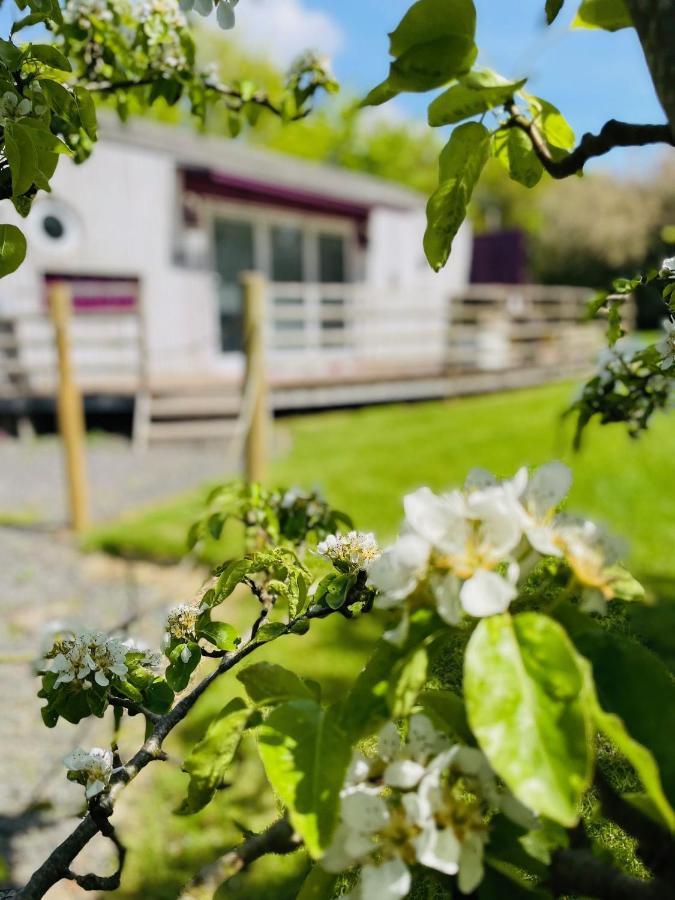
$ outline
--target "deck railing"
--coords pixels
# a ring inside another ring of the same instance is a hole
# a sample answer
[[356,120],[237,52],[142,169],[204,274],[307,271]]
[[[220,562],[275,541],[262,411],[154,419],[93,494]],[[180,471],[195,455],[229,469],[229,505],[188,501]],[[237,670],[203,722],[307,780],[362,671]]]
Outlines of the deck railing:
[[360,284],[268,284],[268,346],[281,360],[320,359],[349,361],[367,369],[382,366],[409,369],[413,375],[417,369],[456,373],[581,364],[588,364],[599,344],[599,329],[597,324],[580,324],[590,291],[583,288],[530,285],[473,284],[452,297],[429,288],[376,288]]

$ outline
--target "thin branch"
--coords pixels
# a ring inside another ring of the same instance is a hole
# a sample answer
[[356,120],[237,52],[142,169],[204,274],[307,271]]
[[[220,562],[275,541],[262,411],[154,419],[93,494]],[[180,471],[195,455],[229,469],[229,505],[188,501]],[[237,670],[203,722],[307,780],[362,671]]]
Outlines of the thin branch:
[[117,853],[118,863],[116,871],[111,876],[103,876],[93,873],[82,875],[75,873],[68,869],[65,874],[65,878],[73,881],[82,889],[88,891],[113,891],[119,888],[126,855],[126,849],[117,836],[113,827],[108,820],[98,822],[99,831],[115,845]]
[[[113,775],[108,793],[103,795],[70,835],[55,849],[33,874],[28,882],[15,896],[21,900],[40,900],[49,889],[61,879],[69,877],[70,865],[75,858],[102,828],[102,821],[106,821],[112,814],[116,798],[121,790],[130,782],[152,761],[167,759],[161,745],[171,731],[180,723],[211,684],[258,648],[290,633],[299,622],[326,617],[337,612],[329,607],[313,606],[287,624],[280,634],[268,640],[251,639],[242,647],[225,655],[217,667],[176,704],[168,713],[157,720],[151,733],[140,748],[124,767]],[[348,605],[358,602],[358,597],[349,598]]]
[[581,171],[588,160],[605,154],[618,147],[644,146],[656,143],[665,143],[675,147],[675,139],[669,125],[639,124],[631,124],[612,119],[606,122],[598,134],[586,133],[576,148],[566,155],[556,159],[536,123],[523,114],[514,103],[505,107],[510,116],[504,127],[518,128],[529,136],[535,152],[545,169],[553,178],[563,179]]
[[109,704],[114,707],[125,709],[132,715],[140,714],[146,717],[151,722],[156,723],[160,720],[161,716],[132,700],[111,694],[109,697]]
[[257,859],[268,854],[285,855],[296,851],[303,842],[286,818],[281,818],[260,834],[253,835],[236,848],[227,853],[219,859],[200,870],[197,874],[185,887],[180,895],[179,900],[198,900],[203,897],[212,897],[218,886],[241,872]]
[[[283,115],[281,107],[274,103],[264,91],[256,91],[250,98],[244,99],[240,90],[228,86],[206,83],[203,87],[227,100],[235,101],[236,106],[230,108],[234,111],[240,111],[247,102],[251,102],[260,107],[265,109],[279,117]],[[87,90],[101,94],[110,95],[120,91],[137,89],[151,86],[162,79],[149,77],[148,78],[113,81],[91,82],[86,85]],[[309,111],[305,109],[295,113],[290,120],[295,121],[303,119],[307,116]]]

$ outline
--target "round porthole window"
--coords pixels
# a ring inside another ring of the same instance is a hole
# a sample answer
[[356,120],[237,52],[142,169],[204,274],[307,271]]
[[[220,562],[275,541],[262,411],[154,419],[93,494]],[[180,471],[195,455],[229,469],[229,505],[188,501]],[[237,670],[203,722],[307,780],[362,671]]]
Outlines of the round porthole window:
[[28,220],[33,241],[42,251],[51,255],[71,252],[77,249],[80,242],[81,230],[79,219],[75,212],[67,205],[61,201],[51,198],[43,198],[34,207]]
[[43,230],[48,237],[54,240],[61,239],[65,233],[65,227],[63,221],[56,215],[49,214],[43,217],[42,224]]

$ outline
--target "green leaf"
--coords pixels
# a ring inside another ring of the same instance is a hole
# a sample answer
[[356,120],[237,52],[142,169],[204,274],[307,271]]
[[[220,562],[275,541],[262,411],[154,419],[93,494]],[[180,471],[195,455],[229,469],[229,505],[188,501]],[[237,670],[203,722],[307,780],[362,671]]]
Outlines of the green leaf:
[[338,722],[338,718],[334,709],[324,709],[313,700],[294,700],[275,708],[259,729],[259,749],[268,779],[273,789],[288,809],[291,822],[301,836],[310,855],[315,858],[320,857],[330,841],[338,818],[339,796],[351,755],[351,744]]
[[82,126],[88,137],[92,140],[97,140],[97,119],[95,105],[91,94],[87,89],[77,85],[74,89],[74,94]]
[[621,305],[622,301],[614,298],[610,298],[608,304],[607,331],[607,338],[610,346],[614,345],[624,333],[622,326],[621,315]]
[[11,72],[17,71],[20,67],[22,62],[23,56],[22,52],[10,41],[0,39],[0,62]]
[[256,635],[256,640],[263,641],[271,641],[286,633],[286,625],[280,622],[272,622],[264,625],[259,629]]
[[[659,768],[653,755],[647,748],[631,737],[620,717],[603,710],[593,690],[591,694],[593,704],[592,708],[594,720],[598,728],[620,751],[631,764],[637,773],[649,799],[651,800],[661,819],[666,822],[670,830],[675,830],[675,812],[664,793],[659,772]],[[592,686],[593,678],[589,667],[589,682]]]
[[494,155],[504,167],[511,178],[529,188],[534,187],[542,177],[544,167],[536,155],[529,137],[520,128],[500,128],[493,136],[492,146]]
[[338,609],[344,605],[347,600],[348,595],[356,580],[355,576],[347,574],[339,574],[330,580],[325,595],[326,604],[333,609]]
[[64,86],[57,82],[50,79],[40,78],[39,83],[51,106],[58,116],[79,128],[79,118],[78,107],[74,97]]
[[411,617],[409,635],[404,645],[399,647],[383,639],[378,642],[371,657],[342,702],[341,725],[354,741],[358,740],[375,732],[390,718],[388,695],[391,673],[399,661],[407,656],[424,641],[436,632],[447,628],[436,615],[426,610],[420,610]]
[[165,678],[160,677],[156,677],[152,683],[145,689],[144,696],[144,705],[153,712],[160,714],[168,712],[172,705],[174,700],[174,692],[169,686]]
[[187,798],[177,812],[181,814],[192,814],[203,808],[222,785],[227,771],[233,760],[252,712],[241,698],[233,698],[210,723],[204,736],[195,746],[185,760],[183,769],[191,775]]
[[339,877],[335,874],[329,873],[322,869],[320,865],[314,865],[305,879],[297,896],[296,900],[325,900],[333,896],[333,890]]
[[468,71],[476,57],[475,36],[475,10],[472,0],[418,0],[408,11],[390,37],[390,54],[397,59],[391,64],[388,82],[390,90],[407,91],[425,91],[442,85]]
[[37,153],[31,135],[32,131],[15,122],[7,122],[5,126],[5,150],[7,161],[10,167],[12,178],[12,190],[15,197],[27,192],[33,184],[37,168]]
[[545,12],[547,24],[552,24],[555,19],[556,19],[564,4],[565,0],[546,0],[545,7]]
[[542,98],[532,96],[530,104],[537,126],[548,144],[553,148],[566,151],[570,151],[575,146],[575,132],[557,107]]
[[273,705],[293,699],[314,699],[315,695],[309,686],[298,675],[282,666],[266,662],[262,662],[247,667],[238,673],[237,678],[244,686],[251,701],[259,705]]
[[387,702],[393,719],[407,717],[412,711],[416,703],[418,694],[426,683],[428,668],[428,655],[425,647],[418,647],[401,660],[397,664],[392,672],[387,697]]
[[661,816],[675,829],[675,756],[672,751],[672,736],[675,732],[675,684],[666,667],[647,649],[621,635],[592,627],[571,633],[577,648],[591,664],[597,699],[593,704],[593,714],[599,729],[608,737],[633,765],[646,791],[657,807]]
[[573,646],[561,625],[546,616],[536,613],[523,613],[513,618],[507,614],[481,620],[470,639],[465,655],[464,688],[468,718],[474,734],[494,769],[518,798],[529,808],[567,827],[573,827],[578,820],[578,804],[590,781],[593,757],[590,738],[591,724],[587,708],[584,672]]
[[237,560],[233,560],[226,568],[219,577],[215,589],[219,602],[227,598],[241,582],[251,569],[252,565],[251,561],[247,559],[241,559]]
[[35,45],[31,45],[29,53],[32,58],[52,68],[68,72],[72,71],[72,67],[68,59],[59,49],[52,45],[48,44],[39,44]]
[[12,273],[20,266],[24,259],[26,254],[27,246],[25,237],[19,228],[10,224],[0,224],[0,278]]
[[490,135],[485,127],[477,123],[466,123],[454,129],[448,143],[442,152],[439,162],[439,186],[429,199],[427,206],[427,226],[424,238],[424,248],[428,261],[435,271],[440,270],[446,263],[451,250],[453,240],[466,216],[467,208],[471,195],[489,155]]
[[572,23],[572,28],[585,28],[589,29],[598,28],[610,31],[616,31],[633,25],[629,12],[624,0],[583,0]]
[[[193,642],[179,644],[171,650],[169,656],[170,664],[167,668],[165,674],[166,680],[171,689],[177,693],[185,689],[189,682],[191,674],[196,668],[201,660],[201,652],[199,646]],[[186,647],[191,652],[186,662],[181,658],[181,654]]]
[[656,653],[673,674],[675,674],[675,602],[671,601],[653,606],[638,605],[630,609],[630,620],[633,632],[638,636],[642,643],[646,643],[651,650]]
[[377,106],[389,101],[399,95],[400,91],[390,85],[388,78],[372,89],[360,103],[360,107]]
[[617,563],[606,568],[605,573],[611,577],[611,587],[615,598],[627,602],[634,602],[643,601],[645,597],[645,590],[642,584],[623,566]]
[[475,739],[469,727],[464,703],[458,695],[448,690],[424,690],[418,697],[418,703],[435,725],[439,729],[464,743],[475,744]]
[[428,111],[428,124],[433,127],[456,123],[475,115],[481,114],[510,100],[517,91],[525,85],[526,79],[515,82],[509,82],[489,70],[470,73],[435,99],[430,105]]
[[222,622],[207,621],[199,624],[198,632],[198,636],[205,638],[211,643],[219,649],[223,651],[230,651],[236,649],[240,640],[238,633],[232,625]]

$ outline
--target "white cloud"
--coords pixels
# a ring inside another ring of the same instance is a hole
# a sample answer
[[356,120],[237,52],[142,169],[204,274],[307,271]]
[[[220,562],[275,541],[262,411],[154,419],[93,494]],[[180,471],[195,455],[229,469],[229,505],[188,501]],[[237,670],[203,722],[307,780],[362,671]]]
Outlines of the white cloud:
[[301,0],[241,0],[236,7],[236,24],[233,35],[240,44],[258,54],[264,54],[274,63],[286,67],[304,50],[313,50],[331,58],[341,49],[344,39],[344,34],[338,22],[326,12],[307,8]]

